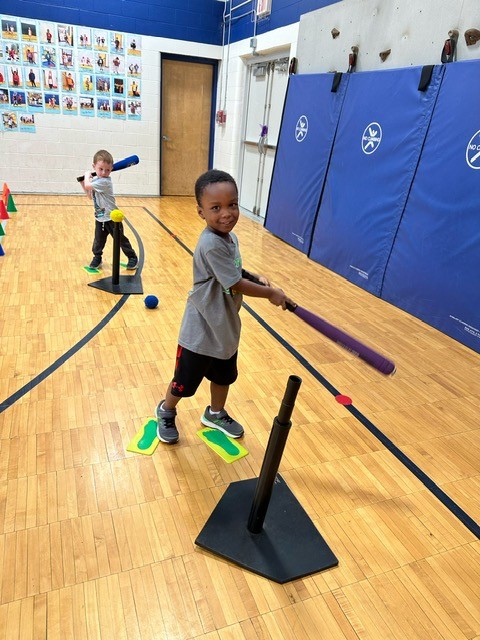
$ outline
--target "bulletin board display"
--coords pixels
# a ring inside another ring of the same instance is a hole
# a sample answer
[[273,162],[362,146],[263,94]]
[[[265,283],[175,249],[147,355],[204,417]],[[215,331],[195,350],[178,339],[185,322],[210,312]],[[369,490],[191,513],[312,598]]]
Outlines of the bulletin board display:
[[0,14],[0,128],[7,132],[36,132],[35,117],[37,113],[130,120],[140,120],[142,112],[141,94],[142,76],[142,37],[134,34],[8,16]]

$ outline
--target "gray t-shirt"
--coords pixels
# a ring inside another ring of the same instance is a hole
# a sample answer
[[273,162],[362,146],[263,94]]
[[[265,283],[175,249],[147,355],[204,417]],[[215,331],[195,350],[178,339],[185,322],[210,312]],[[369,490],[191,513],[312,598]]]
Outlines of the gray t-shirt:
[[100,222],[109,221],[111,211],[117,208],[115,198],[113,192],[113,187],[111,178],[109,177],[104,178],[94,177],[92,180],[92,195],[94,206],[95,219]]
[[238,349],[241,326],[239,314],[243,296],[230,290],[242,278],[242,267],[237,236],[232,232],[226,237],[222,237],[206,227],[200,236],[193,256],[193,288],[189,294],[180,330],[179,344],[193,352],[221,359],[230,359]]

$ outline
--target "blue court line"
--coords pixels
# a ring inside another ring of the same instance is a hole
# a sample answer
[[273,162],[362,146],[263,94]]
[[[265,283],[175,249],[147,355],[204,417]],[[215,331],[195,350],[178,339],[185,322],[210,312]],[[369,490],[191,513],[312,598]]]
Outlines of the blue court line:
[[[110,320],[117,314],[127,301],[131,294],[124,294],[114,306],[96,326],[91,330],[79,341],[53,363],[26,384],[3,401],[0,405],[0,414],[11,406],[18,400],[28,393],[35,387],[42,382],[59,368],[69,359],[74,355],[103,329]],[[128,220],[124,219],[124,223],[128,225],[136,237],[139,249],[139,258],[138,267],[136,273],[140,277],[144,262],[144,249],[142,241],[139,235]]]
[[[455,502],[423,471],[380,430],[353,405],[343,405],[371,434],[381,442],[390,453],[400,462],[475,536],[480,540],[480,525],[472,518]],[[337,396],[340,392],[322,375],[303,356],[244,301],[242,305],[257,321],[263,327],[318,381],[333,395]],[[145,211],[181,246],[193,257],[193,252],[159,219],[144,206]]]

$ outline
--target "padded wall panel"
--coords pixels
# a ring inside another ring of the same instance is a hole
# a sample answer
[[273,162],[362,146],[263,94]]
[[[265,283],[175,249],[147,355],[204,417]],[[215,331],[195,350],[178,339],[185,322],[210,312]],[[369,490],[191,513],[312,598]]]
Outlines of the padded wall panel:
[[443,67],[435,67],[428,89],[423,92],[418,90],[422,67],[410,68],[352,74],[349,81],[313,238],[310,257],[368,291],[379,296],[387,262],[410,189],[443,74]]
[[275,160],[265,220],[266,228],[289,244],[297,248],[304,253],[308,253],[310,247],[313,227],[347,84],[348,77],[344,73],[336,92],[331,91],[334,74],[308,74],[290,77]]
[[480,353],[480,60],[446,65],[444,77],[418,169],[387,268],[381,296]]

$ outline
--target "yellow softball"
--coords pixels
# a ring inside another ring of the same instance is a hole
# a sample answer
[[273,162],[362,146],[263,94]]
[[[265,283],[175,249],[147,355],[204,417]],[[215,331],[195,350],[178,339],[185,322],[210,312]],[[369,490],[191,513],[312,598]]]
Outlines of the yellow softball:
[[115,209],[111,211],[110,216],[111,220],[115,222],[122,222],[124,215],[122,211],[118,209]]

